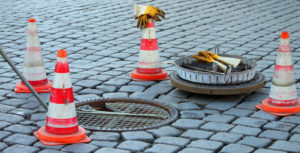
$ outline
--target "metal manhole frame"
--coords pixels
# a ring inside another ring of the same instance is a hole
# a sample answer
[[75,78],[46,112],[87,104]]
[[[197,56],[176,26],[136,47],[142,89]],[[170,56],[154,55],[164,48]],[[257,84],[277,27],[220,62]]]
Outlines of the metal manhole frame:
[[175,65],[177,74],[180,78],[191,82],[210,85],[223,85],[227,84],[229,85],[238,84],[249,81],[253,79],[256,73],[256,69],[257,65],[256,61],[252,59],[248,59],[241,56],[234,55],[228,54],[218,54],[221,56],[228,57],[232,57],[241,59],[242,61],[243,62],[251,66],[251,68],[244,71],[238,72],[231,72],[230,75],[225,74],[220,72],[210,72],[194,70],[183,67],[184,63],[185,64],[191,63],[196,60],[194,58],[192,55],[188,56],[184,56],[179,58],[174,61]]
[[76,108],[82,106],[86,105],[95,106],[105,105],[106,102],[112,103],[123,102],[143,104],[147,104],[153,106],[158,107],[168,112],[170,116],[168,119],[158,124],[151,126],[133,129],[106,129],[92,128],[89,126],[85,126],[80,124],[78,119],[78,124],[88,130],[95,131],[115,132],[134,131],[145,130],[157,128],[167,125],[173,122],[178,119],[178,110],[174,107],[169,104],[160,102],[143,99],[122,98],[121,98],[98,98],[94,99],[90,99],[81,101],[76,103]]
[[174,70],[170,75],[171,84],[175,87],[180,89],[181,90],[189,92],[198,94],[215,95],[230,95],[245,94],[253,92],[263,87],[266,83],[265,76],[260,73],[261,72],[256,72],[256,73],[253,79],[248,82],[244,83],[241,83],[237,85],[210,85],[191,82],[190,82],[180,78]]

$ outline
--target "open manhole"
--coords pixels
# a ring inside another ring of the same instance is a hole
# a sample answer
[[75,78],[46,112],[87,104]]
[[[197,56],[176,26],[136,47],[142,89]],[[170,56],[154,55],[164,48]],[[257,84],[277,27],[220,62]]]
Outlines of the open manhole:
[[81,102],[76,104],[76,108],[79,125],[89,130],[106,131],[131,131],[148,129],[153,128],[157,128],[168,124],[172,122],[177,119],[178,113],[176,109],[170,105],[146,100],[134,99],[125,99],[95,99]]

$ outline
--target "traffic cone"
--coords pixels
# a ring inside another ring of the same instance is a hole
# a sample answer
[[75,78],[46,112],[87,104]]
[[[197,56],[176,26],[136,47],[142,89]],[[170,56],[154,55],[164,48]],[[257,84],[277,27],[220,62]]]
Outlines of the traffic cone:
[[297,94],[295,85],[294,72],[291,54],[289,39],[289,32],[281,32],[281,38],[277,57],[276,62],[272,83],[268,99],[263,100],[262,104],[256,106],[257,108],[278,116],[285,116],[293,114],[300,112],[300,108],[299,101],[297,98]]
[[166,71],[162,69],[159,54],[156,36],[154,23],[152,18],[149,18],[149,23],[145,26],[147,27],[142,30],[142,36],[139,55],[139,59],[137,69],[132,71],[131,73],[131,77],[135,80],[143,81],[158,80],[164,80],[168,79],[168,76]]
[[[36,21],[33,17],[29,19],[28,29],[28,33],[26,42],[26,46],[24,58],[23,69],[23,74],[24,76],[37,92],[41,93],[50,92],[52,84],[52,82],[47,80],[46,73],[44,67],[44,63],[41,51],[39,38],[36,26]],[[14,91],[18,93],[28,93],[32,92],[27,87],[22,81],[18,83],[17,83]]]
[[57,56],[57,60],[54,77],[52,91],[51,89],[50,99],[47,116],[46,125],[33,133],[43,144],[48,145],[57,145],[79,143],[89,142],[92,140],[86,136],[84,128],[78,126],[73,93],[71,79],[69,73],[69,69],[66,50],[59,50]]

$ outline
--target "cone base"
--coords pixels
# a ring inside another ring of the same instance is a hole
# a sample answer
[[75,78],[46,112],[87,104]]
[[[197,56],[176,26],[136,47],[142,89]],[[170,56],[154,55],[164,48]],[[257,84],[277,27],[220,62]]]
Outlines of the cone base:
[[300,113],[300,106],[299,102],[300,102],[298,99],[298,104],[290,106],[277,106],[269,103],[268,100],[269,99],[264,99],[266,100],[263,100],[262,104],[258,105],[256,105],[256,109],[257,108],[264,111],[272,114],[278,116],[286,116],[298,113]]
[[[50,81],[48,81],[48,83],[44,85],[38,86],[33,86],[33,87],[36,91],[36,92],[40,93],[44,93],[51,92],[52,82]],[[22,82],[17,83],[15,88],[14,91],[14,92],[19,93],[31,93],[30,89],[21,81]]]
[[46,131],[44,126],[37,131],[34,132],[34,136],[35,136],[45,145],[61,145],[68,144],[83,143],[90,142],[91,140],[90,138],[86,136],[85,131],[85,129],[81,127],[78,127],[78,131],[76,133],[70,134],[55,134],[49,133]]
[[135,70],[133,70],[130,75],[132,75],[130,76],[134,79],[132,80],[139,81],[145,81],[160,80],[166,80],[170,79],[168,77],[167,71],[164,70],[163,69],[161,73],[149,74],[145,74],[139,73]]

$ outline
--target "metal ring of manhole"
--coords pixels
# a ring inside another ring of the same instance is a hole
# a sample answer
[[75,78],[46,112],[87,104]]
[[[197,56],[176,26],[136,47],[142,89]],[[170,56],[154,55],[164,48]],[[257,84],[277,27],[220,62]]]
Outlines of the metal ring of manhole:
[[253,79],[247,82],[238,84],[230,85],[210,85],[195,83],[181,79],[176,73],[177,72],[172,72],[170,75],[171,84],[175,87],[176,87],[184,91],[200,94],[215,95],[227,95],[244,94],[253,92],[261,88],[266,84],[265,77],[260,72],[256,72],[256,73]]
[[178,118],[178,114],[177,109],[173,107],[168,104],[160,103],[146,100],[123,98],[118,99],[96,99],[84,101],[80,102],[76,104],[76,108],[79,125],[89,130],[104,131],[132,131],[149,129],[153,128],[157,128],[168,124],[174,121]]

